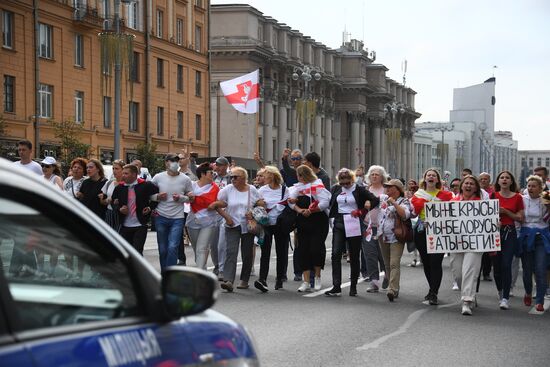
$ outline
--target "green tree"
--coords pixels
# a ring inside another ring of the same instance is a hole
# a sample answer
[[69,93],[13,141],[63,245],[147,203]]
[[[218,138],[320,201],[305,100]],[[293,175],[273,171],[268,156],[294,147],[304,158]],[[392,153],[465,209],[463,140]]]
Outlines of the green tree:
[[136,148],[136,158],[140,160],[144,167],[148,168],[151,175],[153,175],[164,170],[164,161],[162,157],[156,152],[157,148],[157,145],[153,143],[140,143]]
[[81,142],[81,136],[84,129],[82,123],[78,123],[71,119],[67,119],[67,120],[60,122],[53,120],[48,121],[53,126],[55,138],[59,139],[60,143],[61,156],[57,159],[62,164],[62,169],[66,175],[68,173],[70,163],[74,158],[81,157],[87,158],[92,154],[92,149],[91,145]]

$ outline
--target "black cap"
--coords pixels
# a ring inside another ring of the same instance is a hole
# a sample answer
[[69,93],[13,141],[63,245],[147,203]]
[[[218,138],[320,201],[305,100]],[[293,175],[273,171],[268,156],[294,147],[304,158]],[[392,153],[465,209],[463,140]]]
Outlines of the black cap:
[[170,153],[171,154],[167,154],[165,158],[165,161],[179,161],[179,159],[178,155]]

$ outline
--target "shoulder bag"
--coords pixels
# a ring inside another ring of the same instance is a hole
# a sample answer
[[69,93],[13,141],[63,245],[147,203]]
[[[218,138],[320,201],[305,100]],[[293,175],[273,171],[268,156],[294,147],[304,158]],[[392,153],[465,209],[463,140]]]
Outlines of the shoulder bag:
[[406,243],[408,242],[413,241],[413,232],[412,223],[410,218],[405,220],[400,217],[396,211],[395,214],[394,227],[393,231],[396,238],[398,242],[402,243]]

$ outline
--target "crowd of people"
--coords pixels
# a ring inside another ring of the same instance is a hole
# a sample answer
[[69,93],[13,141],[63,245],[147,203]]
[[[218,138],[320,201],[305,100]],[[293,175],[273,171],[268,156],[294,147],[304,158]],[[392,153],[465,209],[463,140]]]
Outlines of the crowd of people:
[[[525,292],[523,303],[529,307],[534,303],[536,312],[544,312],[544,297],[549,294],[550,264],[550,205],[548,171],[547,167],[537,167],[528,178],[523,191],[512,173],[506,170],[499,173],[492,185],[490,174],[483,172],[476,176],[468,169],[464,169],[460,178],[445,181],[437,169],[428,169],[419,180],[390,178],[383,166],[342,168],[337,172],[333,186],[328,173],[320,166],[321,158],[315,151],[304,155],[300,150],[285,150],[279,167],[263,164],[259,156],[254,156],[260,168],[252,181],[246,169],[232,164],[224,156],[197,166],[190,153],[166,154],[165,170],[151,178],[141,173],[141,162],[135,161],[128,164],[120,160],[114,161],[112,177],[106,177],[101,162],[96,159],[77,158],[71,162],[69,176],[63,180],[55,157],[45,157],[39,164],[31,160],[32,143],[23,140],[18,144],[21,160],[17,164],[42,175],[44,179],[87,207],[122,235],[142,255],[150,221],[156,230],[161,271],[169,266],[187,263],[183,246],[184,235],[189,238],[198,268],[206,269],[209,256],[214,266],[213,271],[221,282],[220,287],[228,292],[249,288],[257,247],[261,253],[259,275],[253,286],[262,292],[269,292],[268,276],[273,243],[276,256],[275,290],[282,289],[287,280],[289,249],[293,250],[293,270],[298,292],[322,291],[322,274],[326,260],[326,239],[332,229],[331,267],[332,271],[332,287],[323,293],[330,298],[342,295],[342,261],[350,262],[349,296],[357,296],[357,284],[361,278],[368,283],[366,293],[376,293],[385,288],[388,300],[393,303],[399,297],[401,259],[406,248],[413,256],[412,267],[423,266],[428,292],[423,300],[430,305],[437,305],[443,276],[443,253],[429,253],[427,248],[425,204],[430,202],[496,199],[499,203],[501,250],[496,252],[456,252],[449,254],[454,289],[461,292],[462,315],[472,315],[480,280],[495,281],[500,309],[507,311],[521,260]],[[399,228],[404,225],[413,226],[411,238],[404,238]],[[237,264],[239,251],[243,260],[237,283]],[[66,258],[68,267],[74,269],[73,259]],[[77,264],[76,275],[82,277],[82,268]]]

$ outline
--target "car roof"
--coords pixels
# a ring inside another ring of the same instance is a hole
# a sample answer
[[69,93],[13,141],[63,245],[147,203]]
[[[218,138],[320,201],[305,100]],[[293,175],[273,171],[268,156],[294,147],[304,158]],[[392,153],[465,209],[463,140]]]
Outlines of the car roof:
[[[81,218],[91,226],[106,236],[110,237],[111,241],[125,257],[130,256],[129,251],[131,247],[124,239],[102,220],[81,203],[66,196],[65,193],[49,183],[40,176],[20,166],[14,164],[10,161],[0,157],[0,171],[2,175],[2,180],[0,180],[0,186],[8,186],[40,196],[47,200],[53,201],[58,205],[71,212],[71,215]],[[152,265],[144,260],[140,261],[151,270],[154,274],[158,274]]]

